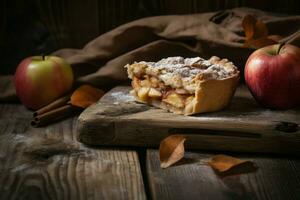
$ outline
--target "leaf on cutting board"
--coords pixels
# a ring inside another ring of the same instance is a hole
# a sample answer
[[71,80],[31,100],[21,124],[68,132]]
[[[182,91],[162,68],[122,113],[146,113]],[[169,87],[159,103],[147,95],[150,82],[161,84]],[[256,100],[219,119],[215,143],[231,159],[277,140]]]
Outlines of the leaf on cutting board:
[[266,46],[278,43],[278,41],[283,38],[282,37],[278,35],[268,35],[268,29],[264,22],[261,21],[256,19],[256,18],[251,15],[246,15],[243,19],[242,24],[245,34],[245,40],[244,47],[249,47],[257,49]]
[[184,149],[184,143],[186,139],[186,138],[180,135],[171,135],[163,140],[160,144],[159,151],[159,153],[161,168],[166,168],[172,165],[182,159],[184,155],[185,150]]
[[215,170],[222,173],[228,171],[233,168],[243,164],[249,163],[249,164],[253,162],[246,160],[241,160],[241,159],[226,155],[220,154],[221,155],[216,155],[210,158],[210,159],[207,163]]
[[71,96],[71,104],[78,107],[85,108],[86,108],[92,104],[96,103],[104,94],[104,91],[89,85],[83,85],[76,89]]

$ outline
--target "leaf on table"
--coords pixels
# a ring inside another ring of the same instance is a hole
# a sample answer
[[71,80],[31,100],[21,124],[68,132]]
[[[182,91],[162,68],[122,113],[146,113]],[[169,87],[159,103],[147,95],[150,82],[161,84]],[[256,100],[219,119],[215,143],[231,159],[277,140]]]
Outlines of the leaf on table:
[[166,168],[172,165],[182,159],[184,155],[185,150],[184,149],[184,143],[186,139],[186,138],[180,135],[171,135],[163,140],[160,144],[159,150],[159,154],[161,166],[161,168]]
[[258,49],[259,48],[270,45],[278,43],[278,41],[283,38],[282,37],[278,35],[270,35],[269,37],[268,29],[264,22],[261,21],[256,19],[256,18],[251,15],[246,15],[243,19],[242,24],[245,34],[245,40],[244,47],[249,47]]
[[71,96],[71,104],[82,108],[86,108],[92,104],[96,103],[104,94],[104,91],[89,85],[83,85],[76,89]]
[[219,172],[225,172],[233,168],[242,164],[251,163],[253,162],[246,160],[241,160],[241,159],[230,156],[225,155],[221,154],[220,155],[216,155],[210,158],[211,159],[207,162],[211,167]]

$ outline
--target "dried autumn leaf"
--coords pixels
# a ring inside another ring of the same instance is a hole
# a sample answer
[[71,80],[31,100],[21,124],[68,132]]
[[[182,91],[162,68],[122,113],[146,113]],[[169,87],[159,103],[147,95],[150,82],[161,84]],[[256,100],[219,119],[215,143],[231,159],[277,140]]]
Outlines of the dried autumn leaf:
[[82,108],[86,108],[92,104],[97,102],[104,94],[104,91],[89,85],[83,85],[76,89],[71,96],[71,104]]
[[277,44],[277,42],[273,40],[268,38],[269,37],[265,37],[257,39],[252,39],[245,41],[245,42],[244,46],[246,47],[257,48],[261,48],[269,45],[276,44]]
[[278,35],[274,35],[268,36],[268,30],[266,25],[262,21],[258,20],[252,16],[250,15],[246,15],[243,20],[242,23],[243,28],[245,33],[245,40],[244,47],[249,47],[258,49],[259,48],[270,45],[278,43],[278,42],[282,37]]
[[254,35],[256,19],[252,16],[250,15],[246,15],[243,19],[242,24],[245,34],[246,40],[248,40],[252,38],[253,38]]
[[277,42],[283,38],[282,36],[278,35],[269,35],[267,38]]
[[250,162],[252,161],[243,160],[230,156],[225,155],[221,154],[219,155],[213,156],[208,162],[209,165],[214,169],[220,172],[225,172],[231,169],[236,166]]
[[258,20],[251,15],[247,15],[243,18],[242,25],[243,27],[245,32],[246,40],[253,39],[257,39],[263,37],[267,37],[268,35],[268,30],[266,26],[262,21]]
[[257,20],[255,24],[255,26],[253,38],[259,38],[268,36],[268,30],[266,26],[262,21],[258,20]]
[[180,135],[171,135],[163,140],[160,144],[159,150],[159,154],[161,166],[161,168],[166,168],[177,162],[183,158],[184,154],[184,143],[186,139],[186,138]]

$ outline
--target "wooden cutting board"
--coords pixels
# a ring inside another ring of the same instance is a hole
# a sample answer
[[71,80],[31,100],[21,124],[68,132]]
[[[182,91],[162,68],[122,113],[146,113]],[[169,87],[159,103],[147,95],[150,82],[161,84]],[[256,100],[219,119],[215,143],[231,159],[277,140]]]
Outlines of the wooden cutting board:
[[180,134],[187,137],[186,148],[195,149],[199,149],[244,152],[256,152],[273,153],[300,154],[300,109],[282,111],[265,109],[259,106],[255,101],[248,90],[245,86],[240,86],[237,90],[231,104],[225,109],[219,112],[200,114],[193,116],[186,116],[178,115],[159,109],[150,106],[135,102],[133,98],[129,93],[130,88],[125,86],[120,86],[115,88],[109,92],[97,103],[86,109],[79,117],[78,134],[78,140],[86,144],[95,145],[127,146],[150,147],[158,147],[161,140],[172,134]]

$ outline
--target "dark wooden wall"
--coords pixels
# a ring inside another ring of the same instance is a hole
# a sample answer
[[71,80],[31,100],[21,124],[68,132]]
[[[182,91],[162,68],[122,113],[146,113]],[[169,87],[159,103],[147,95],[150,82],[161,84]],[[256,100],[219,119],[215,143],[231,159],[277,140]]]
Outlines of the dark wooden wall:
[[49,53],[60,48],[67,47],[80,48],[89,41],[101,34],[114,28],[121,24],[143,17],[158,15],[183,14],[214,11],[236,7],[252,7],[274,12],[290,14],[300,14],[300,0],[283,0],[279,1],[273,0],[85,0],[0,0],[0,9],[0,73],[13,73],[17,64],[25,57],[43,53]]

